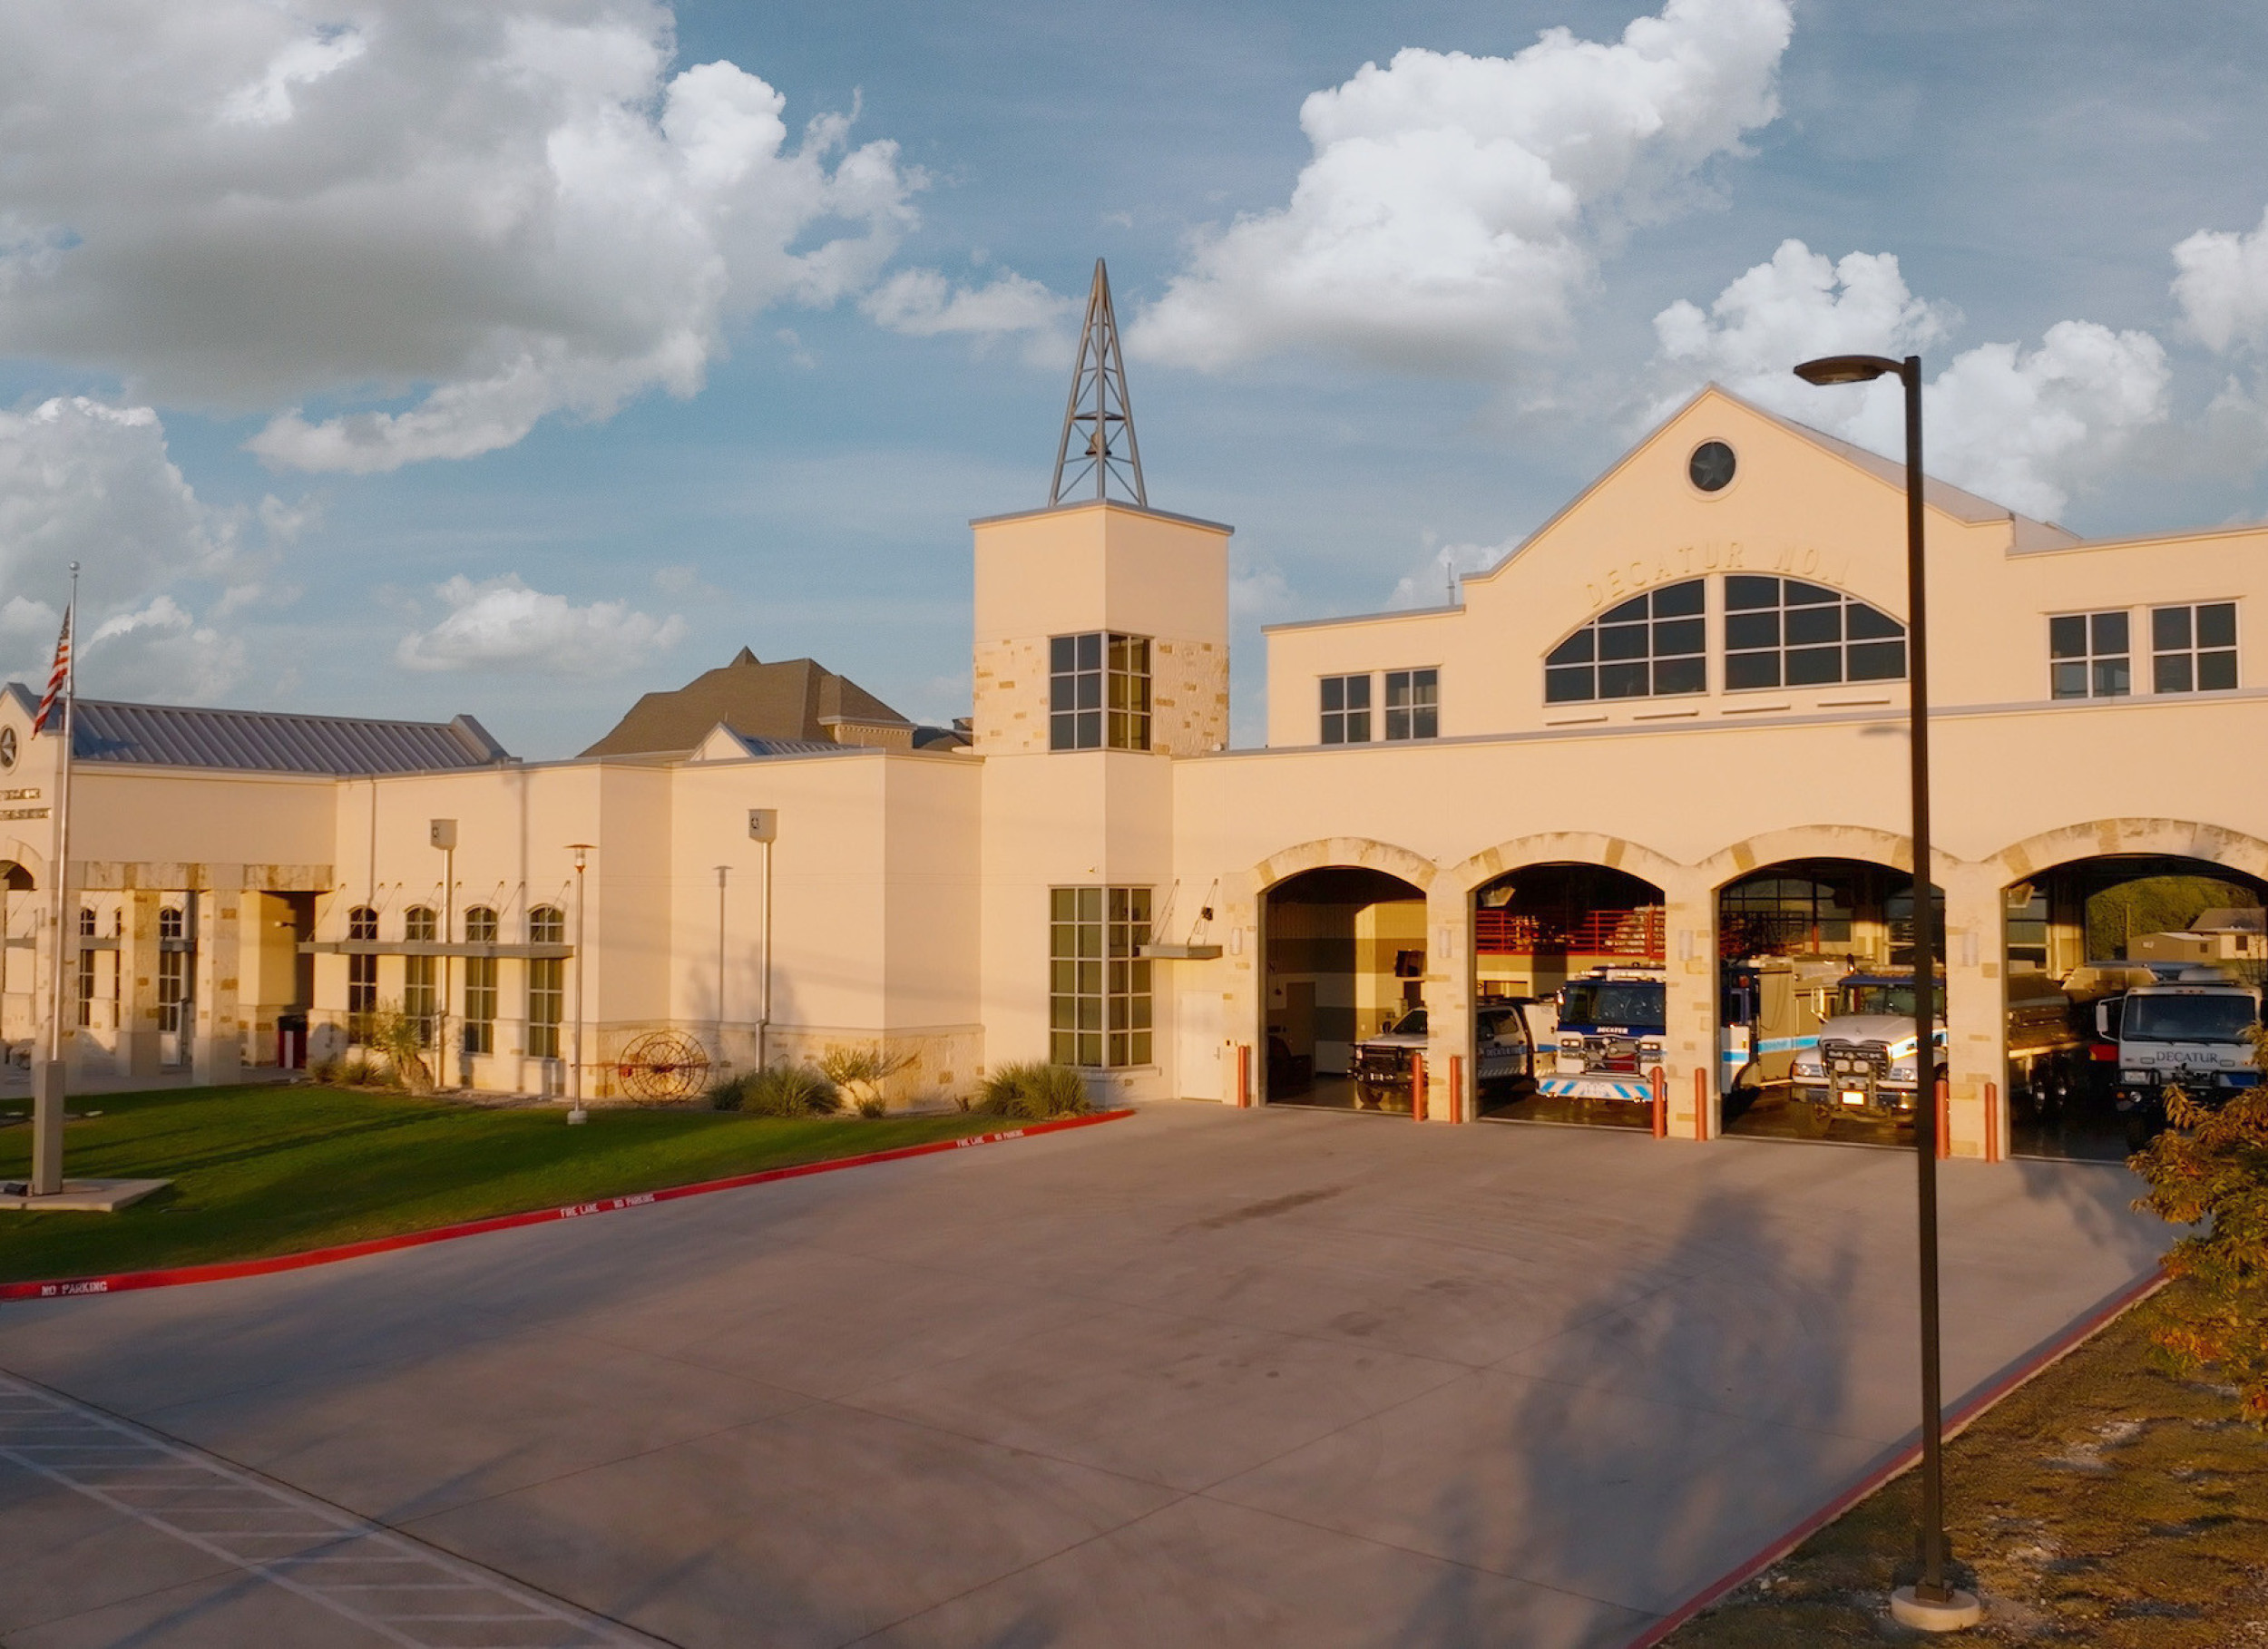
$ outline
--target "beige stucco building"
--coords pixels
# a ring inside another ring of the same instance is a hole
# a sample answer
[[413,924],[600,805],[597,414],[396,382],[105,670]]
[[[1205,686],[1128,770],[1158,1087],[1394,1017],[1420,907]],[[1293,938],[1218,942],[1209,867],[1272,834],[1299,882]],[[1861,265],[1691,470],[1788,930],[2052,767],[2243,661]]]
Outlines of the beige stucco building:
[[[826,737],[769,741],[721,718],[684,749],[516,762],[465,718],[451,726],[83,706],[65,923],[53,931],[54,737],[32,735],[30,694],[0,698],[0,856],[7,885],[0,1030],[20,1044],[36,1032],[46,968],[67,971],[67,1058],[83,1076],[150,1075],[174,1065],[212,1081],[293,1055],[277,1031],[305,1016],[316,1054],[340,1048],[372,1003],[413,1000],[436,1023],[448,1077],[486,1089],[565,1088],[581,1004],[583,1091],[608,1096],[637,1037],[672,1029],[735,1069],[864,1042],[910,1057],[892,1088],[905,1104],[966,1092],[989,1065],[1052,1054],[1129,1097],[1265,1102],[1270,1043],[1325,1072],[1400,1005],[1427,1004],[1431,1120],[1466,1118],[1475,1008],[1490,994],[1540,994],[1588,959],[1657,961],[1668,977],[1664,1066],[1672,1137],[1708,1139],[1722,1127],[1722,961],[1763,947],[1887,963],[1909,931],[1902,472],[1885,461],[1709,389],[1671,417],[1451,607],[1275,627],[1268,634],[1267,746],[1228,748],[1228,527],[1110,500],[977,521],[971,741],[915,742],[873,711],[826,720]],[[2084,961],[2086,897],[2123,877],[2187,870],[2251,887],[2268,876],[2268,805],[2245,752],[2264,726],[2268,528],[2089,542],[1936,482],[1929,489],[1937,858],[1947,936],[1952,1149],[1998,1156],[2009,1138],[2004,985],[2011,966],[2062,971]]]

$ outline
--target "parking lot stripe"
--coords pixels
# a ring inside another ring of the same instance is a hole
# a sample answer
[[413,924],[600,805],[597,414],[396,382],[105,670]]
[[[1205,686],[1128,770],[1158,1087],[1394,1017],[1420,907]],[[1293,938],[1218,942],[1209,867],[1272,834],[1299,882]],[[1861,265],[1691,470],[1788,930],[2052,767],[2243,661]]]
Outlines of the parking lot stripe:
[[[407,1649],[464,1649],[455,1639],[424,1629],[420,1623],[513,1622],[543,1630],[542,1642],[528,1638],[498,1649],[638,1649],[654,1641],[549,1596],[505,1581],[339,1508],[258,1478],[162,1436],[1,1373],[0,1396],[17,1412],[44,1410],[64,1427],[119,1438],[103,1449],[143,1456],[148,1468],[191,1475],[191,1484],[160,1487],[226,1491],[253,1503],[223,1508],[170,1508],[122,1498],[122,1486],[90,1473],[119,1469],[54,1459],[51,1446],[20,1444],[0,1435],[0,1458],[295,1595]],[[379,1606],[377,1600],[348,1595],[391,1592],[458,1593],[465,1603],[454,1612]],[[305,1520],[301,1527],[220,1529],[188,1526],[181,1519],[205,1512]],[[319,1566],[389,1564],[415,1577],[392,1582],[336,1581],[307,1571]],[[293,1540],[298,1550],[253,1555],[231,1547],[264,1540]]]

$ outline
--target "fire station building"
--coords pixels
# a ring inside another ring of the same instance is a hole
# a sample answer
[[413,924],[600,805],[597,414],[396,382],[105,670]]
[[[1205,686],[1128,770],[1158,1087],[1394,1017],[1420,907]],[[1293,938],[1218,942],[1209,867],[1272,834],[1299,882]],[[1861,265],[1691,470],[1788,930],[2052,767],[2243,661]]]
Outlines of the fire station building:
[[[974,712],[965,730],[922,729],[824,669],[738,661],[646,702],[581,757],[517,761],[467,717],[447,725],[82,702],[68,866],[54,863],[57,737],[31,733],[32,695],[0,694],[0,1027],[17,1059],[42,1027],[56,968],[74,1080],[191,1073],[200,1081],[344,1049],[380,1003],[431,1020],[444,1079],[485,1089],[614,1095],[640,1039],[668,1032],[738,1070],[855,1040],[905,1056],[893,1099],[914,1105],[966,1092],[989,1065],[1046,1057],[1087,1067],[1111,1095],[1233,1103],[1334,1102],[1354,1043],[1423,1005],[1423,1117],[1453,1126],[1503,1109],[1473,1082],[1477,1028],[1494,1002],[1538,999],[1600,965],[1659,970],[1667,1005],[1657,1053],[1671,1137],[1706,1141],[1735,1123],[1725,970],[1736,958],[1892,966],[1914,937],[1907,789],[1904,476],[1897,464],[1706,389],[1449,606],[1275,627],[1268,632],[1266,746],[1228,747],[1228,526],[1106,496],[974,522]],[[2224,884],[2205,905],[2243,906],[2268,884],[2268,797],[2250,759],[2268,722],[2268,528],[2091,542],[1935,481],[1928,487],[1936,855],[1928,875],[1942,896],[1952,1152],[1999,1157],[2012,1144],[2009,981],[2068,973],[2103,944],[2088,916],[2107,889],[2171,875]]]

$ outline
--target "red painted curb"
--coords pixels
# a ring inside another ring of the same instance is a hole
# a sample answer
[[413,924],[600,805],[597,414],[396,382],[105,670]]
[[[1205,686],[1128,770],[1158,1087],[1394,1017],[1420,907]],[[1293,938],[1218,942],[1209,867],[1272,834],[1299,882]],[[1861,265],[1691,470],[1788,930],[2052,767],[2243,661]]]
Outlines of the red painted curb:
[[[1918,1439],[1757,1553],[1700,1590],[1628,1644],[1625,1649],[1653,1649],[1684,1625],[1794,1549],[1804,1541],[1919,1461],[1920,1447]],[[1946,1437],[1952,1438],[2005,1397],[2074,1350],[2131,1305],[2165,1285],[2168,1279],[2162,1271],[2149,1274],[2116,1293],[2042,1348],[2036,1356],[2015,1366],[1947,1413]]]
[[782,1180],[911,1158],[1100,1124],[1133,1115],[1128,1108],[1034,1123],[1011,1129],[777,1168],[548,1209],[529,1211],[262,1259],[137,1272],[87,1278],[0,1283],[0,1302],[110,1293],[255,1276],[310,1267],[502,1230],[606,1213]]

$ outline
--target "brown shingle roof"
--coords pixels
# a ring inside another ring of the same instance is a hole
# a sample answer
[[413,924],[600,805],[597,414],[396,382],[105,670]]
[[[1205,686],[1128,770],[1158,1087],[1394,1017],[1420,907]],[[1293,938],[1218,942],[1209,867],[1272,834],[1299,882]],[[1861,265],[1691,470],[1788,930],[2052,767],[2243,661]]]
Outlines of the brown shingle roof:
[[681,689],[645,694],[608,735],[582,753],[586,756],[650,755],[691,750],[719,723],[749,738],[835,741],[828,718],[878,725],[911,727],[906,718],[855,684],[807,659],[766,664],[745,647],[727,666],[707,671]]

